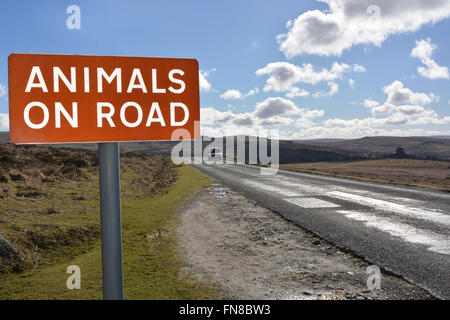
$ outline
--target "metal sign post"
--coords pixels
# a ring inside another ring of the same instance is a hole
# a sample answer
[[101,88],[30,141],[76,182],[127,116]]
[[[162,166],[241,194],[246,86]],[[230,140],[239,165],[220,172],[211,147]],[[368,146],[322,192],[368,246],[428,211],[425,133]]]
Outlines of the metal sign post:
[[101,221],[101,235],[102,257],[103,287],[103,296],[105,300],[123,300],[123,280],[122,257],[122,241],[120,187],[120,155],[118,142],[98,143],[99,163],[100,197]]

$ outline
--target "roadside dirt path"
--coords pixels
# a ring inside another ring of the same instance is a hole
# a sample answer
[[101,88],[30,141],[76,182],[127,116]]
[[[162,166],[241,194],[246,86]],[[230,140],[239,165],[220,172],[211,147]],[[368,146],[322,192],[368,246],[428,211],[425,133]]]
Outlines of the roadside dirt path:
[[369,264],[339,249],[280,217],[279,215],[250,201],[246,198],[220,184],[213,184],[204,189],[180,212],[180,226],[178,230],[179,249],[189,265],[184,272],[204,282],[217,283],[224,297],[240,299],[427,299],[432,298],[423,290],[397,277],[381,273],[381,289],[368,290],[367,280],[372,273],[366,273]]

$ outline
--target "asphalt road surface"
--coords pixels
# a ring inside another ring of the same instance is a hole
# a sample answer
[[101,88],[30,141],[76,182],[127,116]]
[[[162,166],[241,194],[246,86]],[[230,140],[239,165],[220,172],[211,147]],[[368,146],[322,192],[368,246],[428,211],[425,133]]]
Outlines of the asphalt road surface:
[[260,204],[278,213],[285,218],[310,231],[341,248],[347,250],[377,266],[394,273],[423,288],[439,298],[450,299],[450,194],[426,189],[373,183],[279,170],[276,175],[262,175],[259,167],[247,165],[232,165],[216,164],[195,166],[205,173]]

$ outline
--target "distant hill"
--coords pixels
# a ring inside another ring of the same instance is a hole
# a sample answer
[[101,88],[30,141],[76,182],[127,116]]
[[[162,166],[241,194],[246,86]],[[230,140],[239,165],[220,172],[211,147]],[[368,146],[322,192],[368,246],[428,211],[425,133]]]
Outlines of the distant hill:
[[[359,155],[345,150],[336,151],[328,147],[301,144],[288,140],[282,140],[279,142],[280,148],[280,163],[297,163],[321,161],[335,161],[359,159]],[[173,147],[180,142],[174,141],[150,141],[148,142],[126,142],[120,143],[122,152],[133,152],[148,155],[152,155],[171,156]],[[97,144],[93,143],[73,143],[71,144],[58,144],[46,145],[56,147],[66,147],[78,149],[97,150]],[[9,142],[9,134],[6,132],[0,132],[0,142]],[[210,137],[207,141],[203,141],[202,149],[205,150],[211,142],[216,140]],[[245,142],[246,160],[248,162],[249,147],[248,136]],[[235,140],[235,154],[237,154],[237,140]],[[223,145],[222,150],[225,155],[226,149]],[[191,144],[192,151],[194,149],[193,144]]]
[[[280,158],[279,159],[280,163],[297,163],[321,161],[336,161],[362,159],[359,155],[350,151],[341,150],[337,151],[327,147],[301,144],[288,140],[280,140],[279,143],[280,153],[279,151]],[[121,143],[121,149],[125,151],[134,152],[150,155],[159,155],[170,156],[173,148],[179,142],[161,141],[156,141],[152,142],[143,142]],[[203,141],[202,148],[203,152],[212,143],[217,140],[213,138],[209,138],[208,140]],[[249,161],[249,140],[248,136],[245,140],[244,150],[245,148],[246,161]],[[222,152],[225,156],[227,152],[225,138],[220,148]],[[237,155],[237,137],[232,137],[235,139],[234,148],[234,155]],[[191,150],[194,150],[193,142],[191,142]],[[268,145],[268,150],[270,150],[270,139]]]
[[336,150],[320,143],[313,145],[287,140],[279,140],[280,152],[280,164],[291,163],[316,162],[321,161],[332,161],[355,160],[361,159],[361,156],[351,150]]
[[9,142],[9,132],[0,132],[0,142]]
[[[416,158],[426,159],[433,158],[444,160],[450,160],[450,139],[445,138],[423,137],[367,137],[359,139],[328,139],[306,140],[280,140],[280,163],[296,163],[320,161],[331,161],[354,160],[372,158],[380,158],[388,156],[396,152],[396,148],[402,148],[407,154]],[[157,141],[152,142],[141,142],[121,143],[122,150],[126,151],[135,152],[151,155],[159,155],[170,156],[172,148],[178,142]],[[211,142],[203,142],[204,149]],[[248,141],[246,141],[246,152],[248,155]]]
[[324,144],[336,142],[346,141],[352,139],[337,139],[327,138],[324,138],[320,139],[316,139],[298,140],[291,140],[297,143],[306,144]]
[[[170,156],[172,148],[177,142],[167,141],[148,141],[143,142],[124,142],[120,143],[121,150],[125,152],[135,152],[150,155],[155,155]],[[47,144],[42,146],[65,147],[77,149],[97,150],[97,143],[71,143],[67,144]],[[9,136],[9,132],[0,132],[0,143],[5,142],[10,142]]]
[[302,145],[306,144],[306,145],[326,147],[338,151],[347,151],[355,153],[365,157],[381,157],[395,152],[396,148],[403,148],[407,154],[418,158],[425,158],[434,157],[441,159],[450,160],[450,138],[424,137],[401,137],[379,136],[377,137],[366,137],[359,139],[344,140],[327,142],[318,142],[314,140],[305,140],[301,141]]
[[[409,155],[420,159],[435,158],[445,160],[450,160],[450,136],[428,137],[400,137],[381,136],[377,137],[366,137],[358,139],[324,139],[302,140],[280,140],[280,163],[296,163],[322,161],[332,161],[353,160],[373,158],[381,158],[395,153],[397,148],[402,148]],[[172,148],[179,142],[173,141],[152,141],[148,142],[125,142],[121,143],[121,150],[127,152],[134,152],[149,155],[154,155],[171,156]],[[93,150],[97,149],[97,144],[85,144],[76,144],[52,145],[57,147],[60,146]],[[9,142],[9,132],[0,132],[0,142]],[[209,141],[203,141],[203,150],[212,142]],[[248,138],[245,143],[246,154],[248,154]]]

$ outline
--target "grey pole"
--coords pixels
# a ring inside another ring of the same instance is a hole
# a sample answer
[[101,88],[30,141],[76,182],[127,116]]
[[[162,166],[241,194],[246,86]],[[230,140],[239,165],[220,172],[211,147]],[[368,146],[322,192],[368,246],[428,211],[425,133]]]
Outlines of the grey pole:
[[123,300],[123,281],[122,258],[122,241],[120,187],[120,163],[119,142],[98,143],[99,163],[100,197],[101,221],[102,268],[103,276],[103,298],[106,300]]

